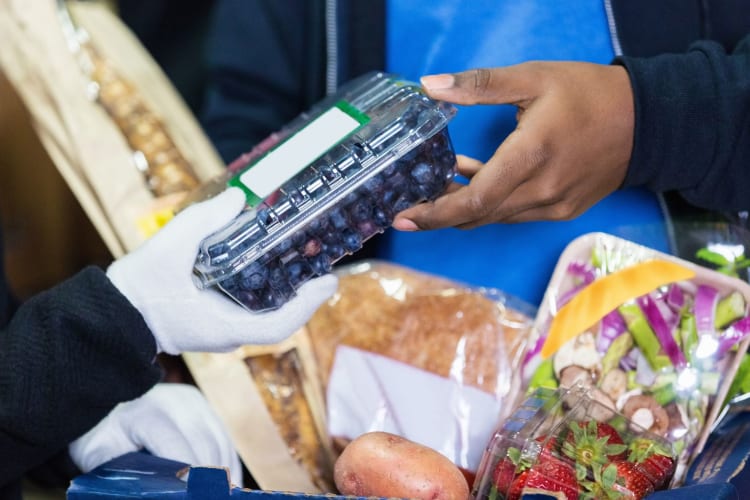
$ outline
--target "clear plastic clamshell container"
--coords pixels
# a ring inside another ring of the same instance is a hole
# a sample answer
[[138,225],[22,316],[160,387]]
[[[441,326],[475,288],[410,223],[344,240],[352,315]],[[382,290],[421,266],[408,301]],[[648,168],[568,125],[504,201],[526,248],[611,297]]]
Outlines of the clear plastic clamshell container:
[[517,499],[533,493],[569,500],[615,498],[638,500],[669,486],[675,470],[675,455],[671,445],[665,438],[649,432],[621,414],[592,398],[588,388],[578,385],[566,389],[537,389],[520,405],[493,436],[484,453],[471,494],[473,500],[504,500]]
[[456,159],[446,126],[457,110],[451,104],[432,100],[423,93],[418,85],[384,73],[372,73],[350,82],[336,94],[324,100],[230,165],[225,178],[213,184],[223,189],[229,184],[245,190],[248,201],[247,209],[228,225],[205,239],[201,244],[194,270],[195,281],[200,288],[217,287],[252,312],[276,309],[293,297],[297,289],[309,279],[329,272],[336,261],[359,250],[365,241],[389,227],[396,213],[418,203],[435,198],[443,192],[455,174]]

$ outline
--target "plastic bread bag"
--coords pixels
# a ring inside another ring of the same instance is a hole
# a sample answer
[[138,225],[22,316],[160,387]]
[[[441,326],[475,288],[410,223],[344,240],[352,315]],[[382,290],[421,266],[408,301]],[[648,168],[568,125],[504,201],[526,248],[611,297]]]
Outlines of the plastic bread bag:
[[750,340],[750,321],[747,310],[750,288],[746,282],[604,233],[591,233],[571,242],[559,259],[534,324],[534,346],[528,351],[523,368],[525,384],[529,390],[541,387],[555,388],[580,383],[593,387],[594,397],[652,433],[665,437],[679,454],[674,483],[678,482],[691,459],[699,452],[719,411]]
[[397,434],[437,450],[449,458],[471,478],[477,467],[487,441],[515,399],[520,385],[517,375],[533,316],[533,308],[498,290],[477,289],[385,262],[367,261],[339,268],[340,284],[337,294],[319,309],[306,326],[313,348],[326,397],[328,433],[335,439],[335,449],[339,450],[350,440],[368,431],[380,430]]

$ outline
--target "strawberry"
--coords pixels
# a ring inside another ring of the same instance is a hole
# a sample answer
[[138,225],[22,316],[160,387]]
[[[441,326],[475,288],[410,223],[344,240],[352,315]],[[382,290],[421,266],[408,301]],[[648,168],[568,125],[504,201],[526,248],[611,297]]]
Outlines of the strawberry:
[[583,490],[581,498],[587,500],[620,499],[639,500],[644,498],[653,492],[654,488],[648,475],[641,470],[639,465],[628,461],[619,461],[610,463],[603,467],[597,463],[593,468],[593,481],[582,481]]
[[529,464],[521,458],[521,450],[514,447],[509,447],[506,452],[506,455],[499,460],[495,466],[492,473],[492,479],[494,487],[501,495],[508,496],[513,482],[516,477],[527,469]]
[[639,500],[646,497],[654,491],[654,488],[650,478],[643,472],[637,464],[627,461],[622,461],[618,462],[614,462],[606,468],[615,467],[617,472],[617,478],[615,481],[614,489],[626,494],[631,493],[635,500]]
[[505,496],[505,500],[518,500],[521,498],[526,482],[529,472],[529,470],[525,470],[518,475],[513,481],[510,485]]
[[642,437],[634,440],[629,447],[629,451],[628,460],[636,463],[649,475],[656,490],[666,487],[674,472],[675,468],[675,462],[669,450],[663,445],[647,438]]
[[550,492],[559,492],[564,494],[567,500],[577,500],[579,493],[578,484],[575,471],[573,467],[564,461],[551,457],[543,457],[540,455],[540,461],[529,469],[524,488],[528,488]]
[[511,459],[506,457],[497,462],[492,474],[492,480],[495,487],[499,493],[506,494],[509,490],[516,475],[516,466]]
[[570,422],[570,432],[562,446],[562,451],[565,455],[574,460],[579,467],[590,468],[595,464],[602,465],[611,461],[624,459],[627,447],[618,432],[613,427],[605,423],[592,420],[586,422]]

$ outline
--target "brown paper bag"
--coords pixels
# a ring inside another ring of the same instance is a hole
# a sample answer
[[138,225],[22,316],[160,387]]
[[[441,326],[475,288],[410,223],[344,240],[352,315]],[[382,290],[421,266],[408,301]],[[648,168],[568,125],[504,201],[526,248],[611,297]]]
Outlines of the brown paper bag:
[[[134,151],[121,130],[103,107],[89,96],[91,80],[82,70],[80,61],[70,49],[71,37],[66,37],[58,4],[51,0],[6,0],[0,4],[0,68],[11,82],[31,113],[36,131],[59,170],[114,256],[119,256],[136,247],[151,234],[143,228],[143,221],[165,206],[172,206],[178,201],[170,197],[157,197],[151,192],[142,172],[137,169],[133,157]],[[224,170],[222,163],[194,117],[156,63],[122,22],[103,5],[93,2],[68,2],[68,7],[77,26],[89,34],[93,46],[126,82],[136,86],[140,97],[163,124],[172,140],[200,180],[206,180]]]
[[332,482],[334,455],[326,429],[324,399],[315,361],[306,331],[302,329],[286,341],[273,346],[247,346],[228,354],[188,353],[183,356],[196,382],[214,408],[227,424],[240,456],[261,488],[267,490],[313,493],[329,493],[336,490]]

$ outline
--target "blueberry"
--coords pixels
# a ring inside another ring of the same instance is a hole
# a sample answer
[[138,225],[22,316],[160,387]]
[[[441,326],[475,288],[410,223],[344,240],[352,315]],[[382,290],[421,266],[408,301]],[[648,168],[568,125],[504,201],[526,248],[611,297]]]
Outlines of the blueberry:
[[344,255],[345,252],[343,247],[338,241],[337,237],[336,240],[330,243],[324,243],[322,247],[322,251],[329,256],[332,260],[336,260]]
[[380,231],[379,227],[372,221],[362,221],[357,225],[357,229],[363,241]]
[[257,262],[254,262],[240,272],[240,287],[246,290],[256,290],[264,286],[268,277],[268,269]]
[[307,281],[313,276],[313,272],[309,265],[303,259],[299,259],[290,262],[287,264],[286,269],[290,285],[296,288],[300,286],[303,283]]
[[283,239],[277,246],[279,254],[283,254],[287,252],[292,249],[293,245],[293,243],[292,238],[287,238]]
[[281,306],[292,298],[296,295],[295,289],[289,284],[286,282],[284,286],[274,290],[275,295],[277,303]]
[[275,267],[270,270],[268,277],[268,283],[274,288],[281,288],[287,281],[285,270],[281,267]]
[[438,190],[434,184],[430,183],[431,184],[417,184],[410,186],[410,191],[415,201],[420,201],[428,199],[433,198]]
[[305,231],[296,231],[289,239],[294,248],[299,248],[307,241],[308,237]]
[[235,274],[230,276],[219,283],[219,286],[231,295],[235,295],[235,293],[239,291],[240,287],[239,279],[239,275]]
[[382,172],[383,177],[389,177],[396,172],[398,164],[395,162],[391,162]]
[[362,221],[369,219],[372,209],[372,208],[366,199],[361,199],[361,200],[353,204],[349,208],[349,212],[352,220],[357,222]]
[[434,178],[434,173],[432,168],[429,164],[421,162],[417,164],[411,171],[411,176],[417,183],[422,184],[429,184]]
[[398,189],[409,183],[409,179],[405,175],[399,171],[392,175],[388,180],[388,186],[391,188]]
[[266,310],[275,309],[279,307],[283,304],[283,300],[279,300],[279,297],[275,294],[273,290],[269,288],[264,288],[258,295],[260,305],[259,310]]
[[383,209],[378,207],[373,210],[373,222],[381,227],[386,227],[390,226],[393,220],[392,217]]
[[340,209],[334,209],[329,215],[329,220],[332,227],[337,230],[342,230],[348,227],[349,224],[345,216]]
[[327,273],[331,271],[332,267],[332,260],[326,253],[321,253],[316,256],[308,260],[311,268],[314,273],[319,276]]
[[240,303],[250,310],[255,311],[263,309],[262,303],[259,299],[254,293],[247,291],[242,290],[232,296]]
[[381,201],[382,206],[390,206],[397,198],[397,192],[394,190],[387,190],[382,193],[380,199],[380,203]]
[[365,190],[371,193],[374,193],[380,190],[384,186],[384,181],[382,177],[378,175],[376,175],[365,182],[363,186]]
[[419,148],[415,148],[402,155],[398,161],[401,165],[414,163],[415,160],[419,152]]
[[411,207],[413,203],[406,195],[402,195],[393,205],[393,209],[396,214]]
[[362,240],[361,236],[357,233],[353,231],[347,231],[342,234],[342,242],[345,250],[349,252],[354,252],[360,249],[362,245]]
[[320,218],[316,218],[309,221],[306,228],[309,234],[319,234],[324,228],[324,224]]

